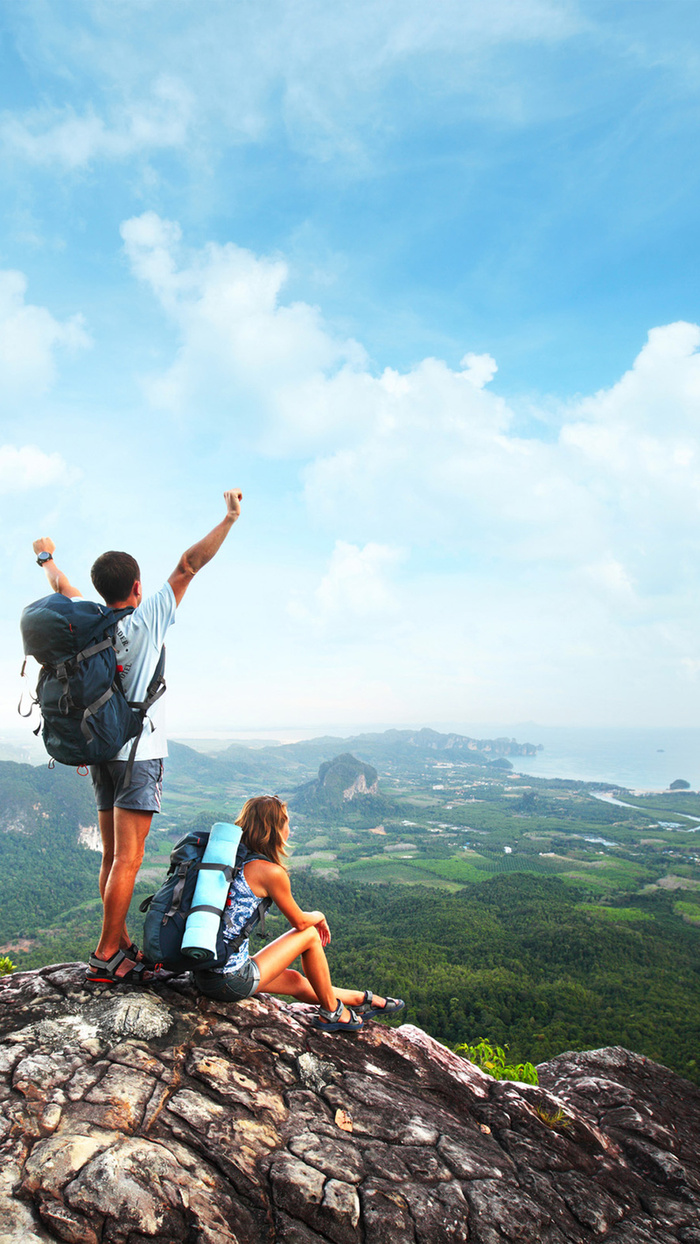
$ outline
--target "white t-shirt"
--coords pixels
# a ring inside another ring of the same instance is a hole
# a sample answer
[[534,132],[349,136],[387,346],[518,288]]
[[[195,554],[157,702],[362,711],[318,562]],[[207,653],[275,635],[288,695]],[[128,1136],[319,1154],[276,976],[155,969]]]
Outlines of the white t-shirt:
[[[124,616],[116,626],[116,658],[118,666],[122,666],[121,679],[125,696],[130,701],[143,701],[158,663],[167,630],[175,622],[176,602],[171,586],[167,581],[158,592],[147,598],[129,615]],[[163,759],[168,756],[164,696],[157,700],[148,713],[138,745],[135,760]],[[115,755],[114,760],[128,760],[133,743],[133,738]],[[72,599],[84,599],[79,596]]]
[[[122,618],[116,627],[116,653],[118,665],[122,666],[122,683],[126,697],[129,701],[143,701],[158,663],[167,630],[175,622],[176,602],[171,585],[167,581],[158,592],[142,601],[133,613]],[[168,753],[165,720],[165,697],[161,697],[149,711],[136,753],[136,760],[165,758]],[[134,743],[131,739],[116,756],[115,760],[127,760]]]

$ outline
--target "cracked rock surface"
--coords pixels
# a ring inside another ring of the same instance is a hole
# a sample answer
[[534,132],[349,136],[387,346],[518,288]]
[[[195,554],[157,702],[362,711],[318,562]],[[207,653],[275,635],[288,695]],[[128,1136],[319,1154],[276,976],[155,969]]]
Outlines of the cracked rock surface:
[[619,1048],[566,1054],[541,1066],[539,1087],[494,1081],[413,1026],[391,1029],[370,1021],[359,1034],[318,1034],[308,1023],[314,1011],[264,996],[233,1005],[200,999],[184,977],[157,991],[84,987],[84,964],[66,964],[0,978],[0,1147],[0,1244],[145,1244],[439,1244],[555,1244],[606,1241],[610,1244],[700,1244],[700,1090],[657,1064]]

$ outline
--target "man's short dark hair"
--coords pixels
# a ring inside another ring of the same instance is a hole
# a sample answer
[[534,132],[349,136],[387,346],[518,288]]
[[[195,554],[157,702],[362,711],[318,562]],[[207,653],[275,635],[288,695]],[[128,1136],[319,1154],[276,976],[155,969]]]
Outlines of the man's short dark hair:
[[119,551],[107,551],[97,558],[91,569],[92,584],[108,605],[125,600],[131,593],[134,583],[141,578],[139,565],[133,557],[127,553]]

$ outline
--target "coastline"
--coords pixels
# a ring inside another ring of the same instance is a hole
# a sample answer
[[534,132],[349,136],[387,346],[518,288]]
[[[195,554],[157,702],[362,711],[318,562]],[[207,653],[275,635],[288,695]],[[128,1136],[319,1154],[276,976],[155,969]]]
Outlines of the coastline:
[[533,757],[519,757],[515,763],[516,770],[526,776],[602,783],[622,788],[633,794],[666,794],[672,782],[681,779],[688,781],[692,790],[700,789],[700,728],[653,729],[541,727],[529,725],[507,728],[519,740],[543,744],[543,750]]

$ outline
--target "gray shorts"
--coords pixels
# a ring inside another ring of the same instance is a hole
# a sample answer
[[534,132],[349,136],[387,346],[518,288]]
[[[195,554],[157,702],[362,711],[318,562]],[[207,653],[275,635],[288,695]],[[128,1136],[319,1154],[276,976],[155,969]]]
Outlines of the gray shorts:
[[124,790],[124,782],[127,765],[126,761],[112,761],[90,766],[90,771],[94,789],[98,811],[109,811],[116,807],[130,810],[159,813],[161,809],[163,772],[164,768],[163,759],[152,759],[134,762],[130,785]]
[[260,981],[260,970],[254,958],[248,958],[238,972],[227,974],[212,970],[202,970],[193,972],[196,985],[207,997],[221,1001],[239,1001],[254,994]]

